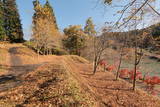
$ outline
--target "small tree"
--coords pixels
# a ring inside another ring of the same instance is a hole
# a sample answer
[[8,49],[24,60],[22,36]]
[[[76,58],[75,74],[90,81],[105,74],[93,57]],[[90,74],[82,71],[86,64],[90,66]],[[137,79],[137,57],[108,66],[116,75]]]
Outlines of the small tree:
[[125,56],[124,50],[125,46],[125,42],[120,48],[120,54],[118,67],[116,74],[116,80],[118,80],[120,68],[121,68],[122,61],[124,54]]
[[[104,53],[106,49],[107,47],[108,49],[109,44],[108,40],[107,35],[103,34],[100,36],[95,36],[91,39],[94,39],[92,40],[94,48],[93,47],[94,52],[93,50],[94,56],[94,61],[93,74],[95,74],[97,70],[97,68],[101,59],[101,58]],[[102,32],[104,33],[109,32],[113,29],[111,27],[107,27],[105,28],[104,28]]]
[[91,17],[90,17],[86,20],[86,24],[84,28],[84,32],[88,35],[90,36],[94,36],[96,33],[95,29],[95,25],[94,25]]
[[64,40],[63,41],[65,47],[69,50],[70,54],[75,54],[80,56],[81,55],[81,51],[84,47],[85,45],[85,41],[86,35],[81,28],[81,26],[76,25],[74,26],[69,26],[69,27],[64,29],[64,32],[66,36]]

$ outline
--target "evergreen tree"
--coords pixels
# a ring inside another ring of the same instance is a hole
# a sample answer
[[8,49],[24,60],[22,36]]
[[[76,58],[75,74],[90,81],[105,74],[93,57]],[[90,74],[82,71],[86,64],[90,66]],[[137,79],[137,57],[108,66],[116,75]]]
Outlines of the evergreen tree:
[[[32,23],[33,23],[33,28],[36,29],[36,25],[38,23],[38,20],[39,18],[43,17],[43,14],[42,14],[42,6],[40,5],[40,2],[38,0],[33,1],[33,5],[34,5],[34,10],[35,11],[33,15],[33,22]],[[34,33],[34,32],[33,33]],[[36,33],[36,32],[35,32]],[[33,35],[34,35],[34,34]]]
[[64,34],[65,32],[66,37],[63,41],[65,47],[69,50],[70,54],[75,54],[80,56],[81,55],[81,51],[85,46],[86,35],[81,28],[81,26],[75,25],[73,26],[69,26],[69,27],[64,29]]
[[95,25],[94,25],[91,17],[89,17],[86,22],[86,24],[84,28],[84,32],[89,35],[91,35],[89,36],[95,35],[96,31],[95,30]]
[[5,22],[4,26],[6,33],[6,34],[11,42],[22,42],[23,40],[23,33],[21,23],[20,18],[17,7],[16,2],[15,0],[3,0],[4,8],[4,14],[5,12],[4,17],[4,24]]
[[47,12],[48,11],[51,17],[49,18],[51,18],[50,21],[54,23],[52,24],[54,24],[56,29],[58,30],[58,27],[55,14],[54,15],[54,11],[48,0],[46,0],[46,2],[44,6],[44,10],[45,8]]
[[4,18],[3,5],[2,1],[0,1],[0,40],[3,41],[7,39],[5,34],[4,23]]

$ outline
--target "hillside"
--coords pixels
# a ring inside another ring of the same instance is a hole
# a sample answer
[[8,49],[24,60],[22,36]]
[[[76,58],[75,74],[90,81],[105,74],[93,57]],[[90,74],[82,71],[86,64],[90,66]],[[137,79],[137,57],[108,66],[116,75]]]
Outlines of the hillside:
[[132,31],[118,32],[105,32],[101,35],[104,35],[108,37],[110,39],[115,41],[115,44],[113,45],[117,45],[119,43],[123,43],[125,40],[127,47],[132,47],[134,46],[134,42],[132,41],[135,41],[135,33],[138,39],[139,39],[138,43],[140,44],[137,44],[141,47],[145,48],[146,49],[157,51],[158,55],[159,54],[160,46],[160,33],[159,31],[160,27],[160,23],[158,23],[153,25],[152,25],[143,29],[131,30]]
[[[110,72],[101,72],[100,70],[94,75],[92,75],[92,64],[86,60],[80,57],[71,55],[61,56],[47,55],[49,56],[38,56],[31,50],[21,44],[6,44],[0,48],[0,50],[5,50],[7,56],[7,62],[9,62],[8,67],[0,77],[1,82],[0,83],[0,90],[1,88],[0,97],[0,107],[33,107],[37,106],[42,107],[87,107],[160,107],[160,99],[154,96],[148,94],[138,88],[134,93],[131,89],[132,85],[125,81],[120,79],[119,81],[114,81],[114,75]],[[2,66],[4,66],[6,61],[1,60]],[[7,87],[11,85],[13,87]],[[2,87],[6,87],[5,89]]]

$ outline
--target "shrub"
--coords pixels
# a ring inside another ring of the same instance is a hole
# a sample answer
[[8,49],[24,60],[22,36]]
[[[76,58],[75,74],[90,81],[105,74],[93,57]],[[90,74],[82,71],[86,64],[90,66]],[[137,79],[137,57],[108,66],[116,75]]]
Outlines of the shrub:
[[123,78],[127,78],[129,75],[129,70],[127,69],[123,69],[118,72],[120,73],[119,77]]
[[68,52],[66,50],[59,48],[53,48],[52,50],[52,54],[59,55],[68,55]]
[[[50,54],[59,55],[68,55],[67,51],[61,48],[55,47],[53,49],[52,47]],[[33,50],[36,52],[37,52],[37,50],[34,46],[34,42],[30,41],[28,41],[24,43],[24,45]],[[44,49],[43,48],[40,50],[40,54],[44,55],[46,53]]]

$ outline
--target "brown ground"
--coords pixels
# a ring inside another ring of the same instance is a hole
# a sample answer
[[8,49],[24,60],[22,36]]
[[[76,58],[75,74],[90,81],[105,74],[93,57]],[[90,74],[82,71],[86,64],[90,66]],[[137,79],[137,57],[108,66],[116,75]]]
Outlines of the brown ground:
[[[33,107],[36,105],[37,104],[41,104],[40,107],[48,107],[51,105],[46,105],[47,101],[39,101],[37,97],[41,97],[39,96],[35,97],[29,97],[31,100],[28,99],[28,96],[32,95],[37,96],[32,93],[36,91],[38,95],[44,91],[40,88],[39,87],[40,81],[45,81],[40,77],[44,75],[49,77],[46,78],[50,78],[49,76],[55,75],[53,74],[49,74],[49,72],[53,72],[55,71],[51,69],[47,71],[48,75],[47,74],[39,75],[40,71],[42,71],[51,63],[57,64],[62,66],[65,68],[66,72],[68,72],[72,78],[77,81],[80,86],[82,91],[89,97],[91,101],[94,101],[94,103],[91,107],[160,107],[160,99],[154,96],[148,94],[141,90],[137,89],[136,90],[135,92],[131,90],[132,85],[123,80],[115,81],[114,82],[114,78],[115,78],[113,74],[109,72],[103,72],[99,71],[94,75],[92,75],[92,64],[85,60],[85,59],[75,56],[40,56],[40,58],[39,59],[35,58],[36,56],[34,53],[30,54],[32,52],[27,49],[24,50],[28,50],[28,51],[24,51],[23,47],[22,45],[18,45],[18,47],[11,47],[9,53],[10,51],[11,57],[11,66],[10,66],[8,74],[1,76],[0,79],[1,80],[0,87],[1,91],[6,90],[4,89],[9,89],[11,90],[5,92],[1,92],[0,95],[0,105],[2,101],[6,102],[2,104],[4,104],[9,102],[15,106],[13,106],[9,105],[12,107],[16,106],[13,104],[19,105],[22,107],[24,106],[31,107],[31,104],[35,104]],[[22,85],[18,87],[10,89],[11,87],[15,87],[14,83],[15,84]],[[51,89],[47,91],[51,91],[54,86],[53,84],[48,88]],[[52,99],[48,99],[48,101],[53,102],[54,97],[50,98]],[[61,107],[57,105],[52,107]],[[73,107],[77,106],[71,105],[69,106]],[[64,86],[62,86],[58,88],[62,88]],[[23,102],[27,100],[27,102],[23,103]],[[12,85],[7,85],[8,83]],[[7,87],[8,88],[3,88],[3,87]],[[13,96],[13,98],[9,97]],[[30,72],[33,71],[35,72]],[[34,80],[29,80],[32,79]],[[27,91],[29,90],[30,92]]]
[[66,61],[70,66],[72,70],[73,74],[82,85],[82,86],[87,87],[89,88],[88,92],[92,94],[92,95],[98,102],[99,100],[98,107],[121,107],[160,107],[160,101],[157,97],[151,96],[141,90],[138,89],[137,88],[135,92],[131,90],[132,88],[131,84],[123,80],[115,81],[115,77],[112,73],[108,72],[97,72],[96,75],[92,75],[92,65],[90,64],[86,64],[73,62],[69,61],[65,58]]

